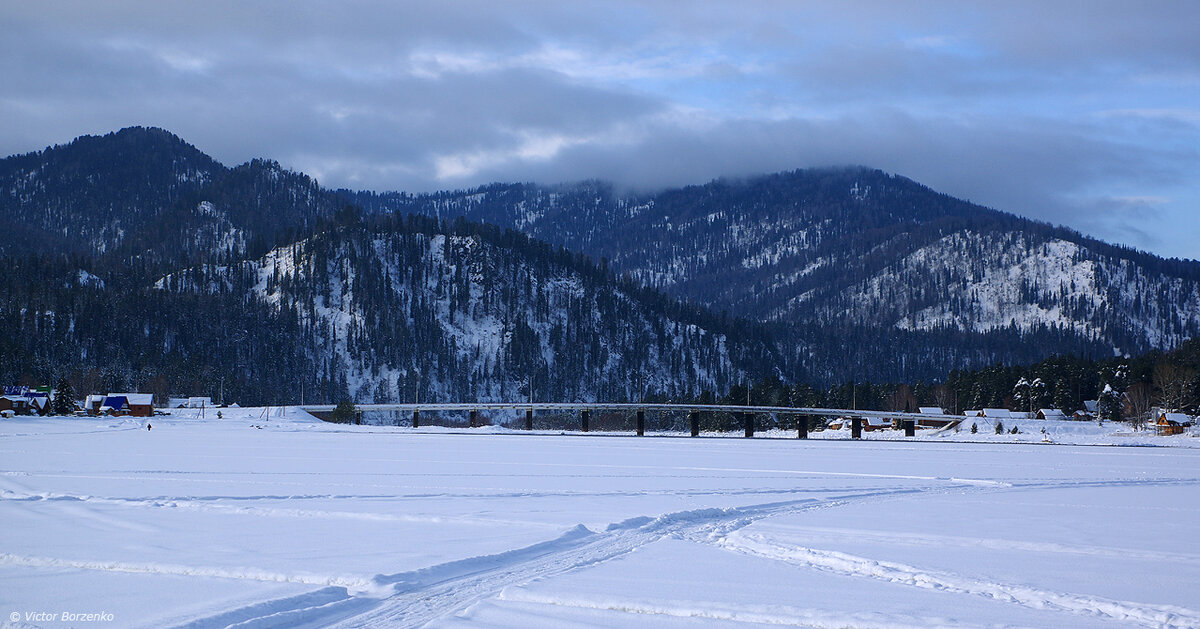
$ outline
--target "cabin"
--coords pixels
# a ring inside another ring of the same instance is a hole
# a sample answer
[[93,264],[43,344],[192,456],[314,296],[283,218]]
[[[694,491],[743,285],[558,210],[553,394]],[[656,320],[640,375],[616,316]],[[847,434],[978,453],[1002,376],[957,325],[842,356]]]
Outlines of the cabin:
[[864,417],[863,419],[862,426],[864,431],[873,431],[893,429],[895,425],[893,418],[871,417]]
[[100,414],[121,415],[127,415],[137,417],[149,417],[153,415],[153,394],[135,393],[108,393],[100,409]]
[[[937,428],[942,428],[960,423],[962,419],[953,419],[934,417],[928,418],[916,418],[916,427]],[[926,415],[947,415],[943,409],[939,407],[919,407],[919,413]]]
[[1084,403],[1084,411],[1088,414],[1094,417],[1098,414],[1098,400],[1085,400]]
[[994,419],[1011,419],[1015,414],[1007,409],[985,408],[983,409],[978,409],[965,411],[964,415],[968,417],[982,417]]
[[98,410],[98,415],[128,415],[129,413],[127,400],[124,396],[114,395],[107,395]]
[[1171,412],[1164,412],[1159,414],[1155,422],[1157,434],[1165,436],[1183,434],[1187,428],[1193,425],[1193,418],[1183,413]]
[[[861,425],[863,431],[871,431],[884,430],[894,428],[894,424],[893,419],[889,418],[873,417],[861,417]],[[852,423],[853,417],[845,416],[836,418],[830,421],[827,427],[832,430],[850,429]]]
[[1049,420],[1066,420],[1067,418],[1066,414],[1061,410],[1057,409],[1039,409],[1036,414],[1036,419]]
[[30,399],[22,395],[4,395],[0,397],[0,412],[8,412],[14,415],[25,415],[30,414]]
[[32,391],[27,394],[31,411],[41,416],[47,416],[51,411],[51,400],[50,393],[39,391]]
[[95,394],[90,394],[85,397],[84,404],[84,409],[90,416],[97,416],[101,414],[100,409],[103,404],[106,397],[105,395]]

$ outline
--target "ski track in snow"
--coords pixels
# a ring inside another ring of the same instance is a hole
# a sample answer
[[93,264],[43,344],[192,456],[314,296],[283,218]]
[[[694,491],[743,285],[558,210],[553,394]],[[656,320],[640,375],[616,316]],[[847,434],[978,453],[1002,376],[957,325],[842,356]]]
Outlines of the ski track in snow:
[[509,586],[545,579],[618,558],[658,540],[668,538],[708,540],[746,526],[763,518],[872,500],[883,500],[921,493],[978,490],[973,486],[956,483],[953,487],[907,488],[853,492],[822,498],[807,498],[731,508],[707,508],[677,512],[656,517],[640,516],[610,525],[602,531],[593,531],[579,525],[558,538],[516,550],[455,561],[400,574],[375,576],[374,587],[363,590],[387,591],[389,595],[373,600],[356,597],[347,591],[336,602],[323,595],[314,605],[306,595],[264,603],[181,625],[193,629],[206,629],[214,627],[323,626],[334,624],[340,627],[417,627],[462,610],[479,601],[497,595]]
[[[709,605],[687,606],[588,600],[551,600],[523,590],[516,592],[505,588],[546,579],[622,557],[653,542],[670,538],[711,545],[724,550],[826,572],[960,594],[966,594],[1034,609],[1069,613],[1168,629],[1200,626],[1200,612],[1176,606],[1145,604],[1036,588],[792,544],[761,534],[747,534],[741,529],[766,518],[871,501],[899,499],[936,493],[969,493],[1126,484],[1122,481],[1091,483],[1031,483],[1017,486],[960,479],[923,479],[943,482],[919,487],[844,492],[833,496],[780,501],[730,508],[704,508],[661,515],[630,518],[597,532],[580,525],[556,539],[493,555],[468,558],[394,575],[378,575],[368,583],[362,580],[324,588],[303,595],[263,602],[180,625],[192,629],[223,627],[311,627],[335,625],[346,629],[368,627],[418,627],[461,611],[490,597],[524,603],[758,623],[815,626],[851,624],[855,626],[938,626],[940,619],[863,617],[859,618],[813,616],[810,610],[744,610]],[[1027,550],[1108,555],[1125,551],[1084,547],[1038,547]],[[916,543],[940,543],[932,537]],[[1200,560],[1195,557],[1174,557],[1188,561]]]
[[[520,589],[510,588],[497,595],[496,600],[515,605],[520,609],[531,610],[534,606],[618,612],[622,613],[688,619],[705,619],[750,624],[818,628],[895,629],[995,629],[994,625],[967,624],[960,620],[926,616],[899,615],[876,612],[833,612],[785,605],[755,606],[742,606],[726,603],[716,604],[710,601],[673,601],[669,603],[608,599],[601,597],[546,596]],[[1006,625],[1006,629],[1021,629],[1015,626]]]
[[1015,584],[1000,583],[944,571],[925,569],[901,563],[871,559],[835,551],[815,549],[791,544],[763,535],[734,532],[717,543],[722,548],[756,557],[778,560],[806,568],[826,571],[847,576],[864,577],[921,588],[979,596],[1032,608],[1068,612],[1169,629],[1186,629],[1200,626],[1200,612],[1176,606],[1143,604],[1048,590]]
[[[596,532],[580,525],[551,540],[497,554],[467,558],[402,573],[375,576],[284,573],[250,567],[213,567],[82,559],[67,559],[0,553],[0,564],[287,583],[320,587],[304,594],[260,602],[199,619],[179,619],[180,626],[195,629],[223,627],[418,627],[491,598],[527,605],[545,605],[770,624],[882,626],[936,626],[940,619],[822,616],[818,611],[787,608],[768,610],[701,604],[548,598],[513,586],[546,579],[619,558],[656,541],[671,538],[710,545],[732,552],[829,573],[984,598],[1025,607],[1171,629],[1200,626],[1200,612],[1188,608],[1138,603],[1056,591],[804,546],[769,533],[748,533],[744,527],[766,518],[871,501],[902,499],[940,493],[977,493],[1106,487],[1196,485],[1194,478],[1090,481],[1027,480],[1014,483],[969,478],[692,466],[673,468],[681,472],[747,473],[810,476],[835,476],[912,482],[909,486],[807,489],[652,490],[599,492],[615,496],[687,495],[692,496],[778,496],[781,500],[728,508],[706,508],[630,518]],[[325,518],[425,522],[481,523],[480,517],[428,516],[264,506],[255,503],[306,501],[382,501],[476,497],[512,497],[529,498],[593,495],[597,493],[563,490],[520,492],[453,491],[403,495],[359,493],[113,497],[28,491],[15,478],[29,473],[0,472],[0,502],[75,503],[122,508],[216,511],[262,517]],[[910,545],[969,546],[1105,557],[1200,563],[1200,556],[1090,547],[870,531],[873,541]],[[797,528],[816,537],[827,529]],[[787,500],[801,492],[806,498]]]

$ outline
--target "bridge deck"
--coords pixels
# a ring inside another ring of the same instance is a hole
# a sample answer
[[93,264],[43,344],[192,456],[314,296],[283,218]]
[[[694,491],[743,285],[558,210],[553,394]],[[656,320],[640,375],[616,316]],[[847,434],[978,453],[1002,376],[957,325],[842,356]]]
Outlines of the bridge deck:
[[[868,418],[915,419],[964,420],[965,416],[876,410],[794,407],[657,403],[536,402],[505,403],[491,402],[454,402],[450,403],[356,404],[355,409],[361,412],[376,411],[464,412],[490,410],[521,411],[556,411],[561,412],[584,411],[612,411],[717,412],[795,415],[807,415]],[[302,409],[308,412],[332,412],[336,405],[301,405]]]

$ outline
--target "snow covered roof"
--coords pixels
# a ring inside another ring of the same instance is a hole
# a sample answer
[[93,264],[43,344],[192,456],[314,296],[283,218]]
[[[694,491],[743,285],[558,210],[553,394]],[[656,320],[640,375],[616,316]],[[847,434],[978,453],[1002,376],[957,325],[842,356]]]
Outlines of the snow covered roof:
[[890,418],[876,417],[865,417],[864,420],[865,425],[874,426],[888,426],[892,425],[892,421]]
[[108,393],[109,398],[116,397],[123,397],[129,405],[152,405],[153,401],[153,394],[137,393]]
[[1192,417],[1184,413],[1172,412],[1163,413],[1162,417],[1167,423],[1181,425],[1190,425],[1192,422]]
[[1098,400],[1088,400],[1084,402],[1085,410],[1090,413],[1096,413],[1098,409]]
[[1049,408],[1047,409],[1039,409],[1038,414],[1044,418],[1048,419],[1055,418],[1064,418],[1066,415],[1062,410],[1058,409]]
[[938,407],[919,407],[919,412],[923,414],[945,414],[943,409]]
[[1012,413],[1006,409],[992,409],[986,408],[982,410],[984,417],[995,418],[1012,418]]

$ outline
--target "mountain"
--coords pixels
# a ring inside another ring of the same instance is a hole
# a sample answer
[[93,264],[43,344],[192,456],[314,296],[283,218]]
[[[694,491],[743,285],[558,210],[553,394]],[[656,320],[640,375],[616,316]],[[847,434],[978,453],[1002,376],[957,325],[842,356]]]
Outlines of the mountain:
[[677,399],[727,389],[748,378],[779,377],[782,361],[768,336],[752,325],[716,317],[614,277],[582,257],[500,228],[458,220],[452,224],[411,217],[373,217],[344,224],[238,265],[189,268],[159,279],[155,288],[182,295],[228,295],[267,307],[297,330],[299,345],[337,391],[359,401],[410,401],[414,399],[509,400],[532,397],[559,400],[630,400],[648,394]]
[[[852,378],[856,372],[878,378],[915,378],[996,361],[1032,362],[1052,353],[1131,354],[1171,347],[1200,332],[1200,263],[1162,258],[1084,237],[1077,232],[971,204],[936,192],[905,178],[866,168],[800,170],[740,180],[724,180],[648,194],[622,194],[600,181],[547,187],[528,184],[497,184],[470,190],[423,195],[340,192],[344,197],[374,212],[411,212],[444,217],[458,216],[513,227],[537,237],[609,261],[613,268],[681,299],[778,326],[820,379]],[[844,361],[846,346],[863,345],[863,361]],[[899,360],[881,366],[888,354]]]
[[130,129],[0,161],[0,215],[10,224],[23,226],[25,238],[6,240],[0,254],[7,272],[0,275],[0,383],[49,383],[66,374],[80,391],[143,390],[159,394],[213,394],[245,403],[369,401],[541,399],[557,400],[675,398],[726,392],[735,383],[768,377],[791,379],[785,358],[763,326],[710,313],[624,279],[585,258],[509,230],[467,221],[361,214],[306,177],[260,159],[228,170],[176,137],[157,129]]
[[1055,354],[1101,357],[1171,347],[1200,331],[1200,263],[1160,258],[949,197],[905,178],[861,167],[802,170],[647,193],[624,192],[598,181],[559,185],[501,184],[423,195],[326,190],[310,178],[263,159],[228,168],[161,128],[130,128],[0,160],[0,217],[10,229],[0,248],[7,270],[0,320],[10,332],[0,343],[0,381],[50,379],[64,369],[99,381],[170,385],[178,392],[215,390],[225,373],[227,390],[261,401],[295,400],[299,386],[310,399],[404,399],[410,386],[429,395],[483,399],[519,395],[522,386],[566,399],[723,391],[747,377],[771,376],[821,385],[852,380],[905,381],[943,379],[950,370],[1002,364],[1029,364]]
[[0,242],[0,256],[60,252],[94,256],[124,264],[135,256],[141,265],[192,263],[218,256],[232,257],[259,253],[313,229],[318,219],[331,217],[343,202],[305,175],[285,170],[273,161],[255,160],[230,169],[163,129],[133,127],[102,136],[83,136],[70,143],[0,160],[0,218],[16,231]]

